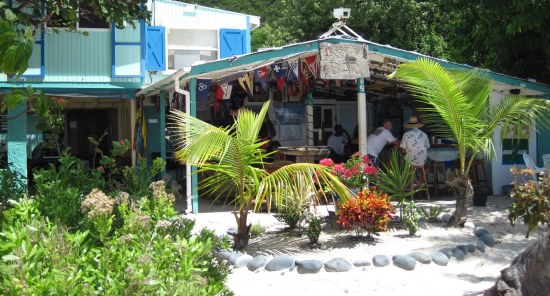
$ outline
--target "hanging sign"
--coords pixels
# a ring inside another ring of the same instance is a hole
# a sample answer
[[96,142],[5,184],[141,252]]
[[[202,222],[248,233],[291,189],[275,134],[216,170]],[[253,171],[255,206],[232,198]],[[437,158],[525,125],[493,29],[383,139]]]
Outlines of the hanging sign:
[[320,44],[320,71],[319,78],[324,79],[348,79],[365,78],[370,77],[369,66],[368,67],[367,47],[361,44],[327,43],[325,42]]

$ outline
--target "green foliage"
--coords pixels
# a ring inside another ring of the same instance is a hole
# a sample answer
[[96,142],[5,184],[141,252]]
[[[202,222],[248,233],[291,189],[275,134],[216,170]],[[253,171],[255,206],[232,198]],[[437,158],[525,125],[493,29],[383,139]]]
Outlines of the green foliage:
[[317,243],[321,232],[321,225],[320,220],[317,216],[313,215],[309,215],[307,218],[308,226],[307,231],[307,235],[309,239],[311,244],[313,244]]
[[125,191],[129,193],[132,199],[138,199],[148,194],[149,190],[148,186],[155,178],[164,168],[166,164],[162,158],[155,158],[150,166],[147,165],[147,159],[141,157],[135,167],[128,167],[124,168],[123,173],[123,177],[122,182],[124,185]]
[[[513,170],[515,179],[513,183],[514,187],[511,192],[510,196],[513,202],[509,210],[509,220],[513,226],[520,218],[528,227],[526,238],[528,238],[531,231],[535,230],[539,224],[543,225],[545,224],[550,227],[550,170],[547,170],[537,181],[530,178],[533,171],[525,170]],[[525,174],[529,177],[528,181],[524,179]]]
[[295,178],[297,182],[297,186],[293,190],[289,190],[285,203],[279,206],[278,213],[275,217],[280,221],[284,222],[288,225],[290,229],[295,229],[301,221],[305,220],[309,210],[309,207],[314,197],[314,188],[309,187],[309,183],[304,180],[304,174],[297,174]]
[[0,214],[12,205],[7,201],[12,200],[17,201],[25,196],[27,191],[26,183],[21,175],[8,169],[0,170]]
[[409,231],[410,236],[411,235],[415,235],[419,228],[419,226],[418,222],[421,216],[420,211],[412,200],[404,204],[402,216],[402,220],[404,224]]
[[[45,294],[66,295],[154,295],[210,295],[231,294],[223,284],[229,272],[226,266],[218,264],[215,255],[217,239],[212,231],[206,229],[193,236],[189,228],[194,224],[174,216],[152,223],[152,219],[140,207],[130,205],[127,195],[121,195],[115,198],[117,205],[124,219],[124,225],[120,228],[108,231],[110,222],[104,223],[97,219],[110,217],[111,212],[105,210],[104,199],[113,200],[109,197],[96,191],[88,196],[86,206],[87,218],[106,227],[102,232],[111,234],[102,236],[99,244],[90,238],[90,230],[78,230],[69,232],[67,228],[53,224],[41,215],[36,200],[24,199],[6,212],[6,218],[0,227],[0,295],[41,295]],[[163,203],[172,204],[168,199],[155,199],[156,208],[164,208]]]
[[410,160],[397,151],[392,149],[389,160],[389,164],[382,163],[377,175],[374,178],[373,183],[382,191],[399,200],[399,205],[402,205],[405,199],[422,190],[422,188],[411,189],[411,184],[413,184],[415,177],[414,173],[411,168]]
[[264,232],[265,234],[265,227],[259,223],[256,223],[251,225],[251,229],[250,232],[252,236],[258,236],[263,234]]
[[425,219],[429,221],[437,221],[437,218],[442,211],[442,206],[438,205],[437,206],[421,207],[419,208],[420,212]]

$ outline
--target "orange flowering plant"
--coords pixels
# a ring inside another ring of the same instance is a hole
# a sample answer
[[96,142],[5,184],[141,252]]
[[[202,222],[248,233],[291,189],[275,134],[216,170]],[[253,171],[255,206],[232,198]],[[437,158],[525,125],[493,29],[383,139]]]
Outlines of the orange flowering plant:
[[394,207],[390,204],[391,197],[373,187],[366,187],[363,191],[359,192],[356,196],[345,201],[340,204],[337,211],[338,223],[349,230],[355,230],[357,236],[361,236],[365,230],[369,237],[376,232],[387,230],[387,224],[391,218],[390,214],[395,214]]

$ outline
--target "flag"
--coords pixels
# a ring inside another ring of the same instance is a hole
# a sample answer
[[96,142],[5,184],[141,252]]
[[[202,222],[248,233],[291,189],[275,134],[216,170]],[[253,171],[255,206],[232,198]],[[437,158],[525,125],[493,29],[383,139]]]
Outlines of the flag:
[[196,88],[196,97],[197,101],[207,101],[209,97],[209,93],[211,82],[209,79],[197,79]]
[[275,63],[271,65],[272,70],[276,78],[277,84],[279,88],[281,91],[282,92],[284,88],[284,85],[286,77],[286,68],[283,68],[283,63],[281,62],[279,63]]
[[215,98],[218,100],[226,100],[230,98],[231,93],[232,89],[232,85],[226,83],[224,84],[218,85],[217,90],[216,88]]
[[264,91],[267,91],[267,79],[268,75],[267,71],[267,67],[264,66],[255,70],[255,73],[256,77],[260,83]]
[[313,56],[305,57],[304,60],[305,60],[309,70],[314,77],[317,77],[317,55],[311,55]]
[[238,81],[241,87],[246,91],[249,96],[251,96],[253,95],[253,91],[251,78],[249,74],[247,73],[246,72],[243,76],[243,77],[238,78]]
[[304,96],[307,94],[308,90],[308,77],[309,77],[308,73],[308,69],[307,62],[304,60],[303,59],[300,63],[301,65],[300,69],[301,73],[300,72],[301,76],[300,75],[301,86],[302,96]]
[[288,81],[298,81],[300,76],[299,73],[299,59],[296,59],[288,61],[288,66],[289,70],[288,77]]

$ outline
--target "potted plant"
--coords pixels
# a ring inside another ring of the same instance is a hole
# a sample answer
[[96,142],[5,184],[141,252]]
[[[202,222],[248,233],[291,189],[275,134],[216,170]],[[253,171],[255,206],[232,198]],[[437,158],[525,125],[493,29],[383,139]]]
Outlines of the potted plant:
[[359,153],[355,153],[345,163],[335,163],[332,159],[328,158],[322,159],[319,164],[330,168],[333,174],[337,176],[342,182],[356,194],[368,185],[370,178],[377,173],[377,169],[366,155],[362,157]]

